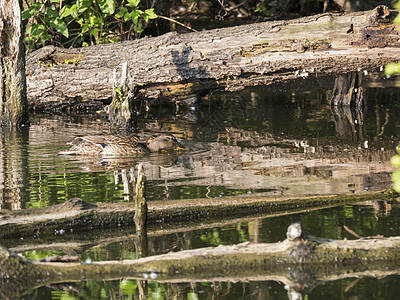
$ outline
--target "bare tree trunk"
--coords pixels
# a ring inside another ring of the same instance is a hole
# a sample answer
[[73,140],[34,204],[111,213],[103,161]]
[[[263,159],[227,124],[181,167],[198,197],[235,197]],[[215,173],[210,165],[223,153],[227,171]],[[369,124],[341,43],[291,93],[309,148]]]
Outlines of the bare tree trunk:
[[25,60],[24,46],[23,42],[24,32],[24,28],[21,17],[21,4],[19,0],[12,0],[8,1],[0,0],[0,49],[1,53],[0,66],[0,74],[1,78],[0,83],[1,96],[0,105],[0,114],[1,123],[10,126],[20,126],[28,122],[27,98],[26,93]]

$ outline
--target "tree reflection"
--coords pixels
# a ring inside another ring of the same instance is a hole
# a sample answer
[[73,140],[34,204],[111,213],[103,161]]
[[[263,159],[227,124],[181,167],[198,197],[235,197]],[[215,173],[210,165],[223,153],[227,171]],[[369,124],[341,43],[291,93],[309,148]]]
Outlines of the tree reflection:
[[363,119],[363,111],[359,108],[353,108],[349,106],[332,106],[331,108],[333,116],[334,116],[336,137],[340,139],[349,140],[354,142],[358,142],[364,140]]
[[11,130],[8,128],[3,128],[0,132],[0,209],[6,209],[19,210],[22,206],[22,202],[26,199],[28,163],[27,146],[27,142],[29,134],[28,128],[24,128],[21,130]]

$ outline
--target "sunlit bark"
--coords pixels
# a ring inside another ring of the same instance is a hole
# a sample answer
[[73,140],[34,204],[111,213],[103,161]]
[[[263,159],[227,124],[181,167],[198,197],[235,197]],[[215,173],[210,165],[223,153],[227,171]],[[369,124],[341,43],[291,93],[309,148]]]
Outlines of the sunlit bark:
[[[166,98],[174,100],[208,92],[213,89],[240,90],[247,86],[264,85],[312,76],[329,75],[367,69],[378,69],[386,64],[400,59],[398,25],[392,23],[392,17],[387,7],[381,6],[374,10],[347,14],[324,14],[287,21],[273,21],[185,34],[169,33],[162,36],[106,45],[100,45],[78,49],[64,49],[48,46],[34,52],[27,57],[28,87],[29,99],[35,107],[73,100],[77,101],[91,99],[110,101],[114,92],[113,73],[120,75],[123,63],[127,63],[128,78],[131,78],[135,98],[154,99]],[[76,64],[69,64],[72,59]]]
[[1,92],[0,97],[0,114],[1,123],[10,126],[20,126],[26,124],[28,120],[25,69],[25,57],[23,40],[24,36],[24,28],[21,17],[21,2],[17,0],[8,1],[0,0],[0,49],[1,53],[0,64],[0,88]]

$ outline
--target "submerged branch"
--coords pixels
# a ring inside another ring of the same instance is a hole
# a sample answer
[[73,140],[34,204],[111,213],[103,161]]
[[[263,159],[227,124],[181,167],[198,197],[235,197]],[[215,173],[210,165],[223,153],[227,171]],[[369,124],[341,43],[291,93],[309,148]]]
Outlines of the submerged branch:
[[[199,199],[152,201],[148,203],[148,225],[150,230],[161,226],[165,227],[171,224],[199,220],[203,223],[217,219],[220,221],[227,218],[253,216],[271,213],[288,213],[298,210],[371,200],[387,200],[391,197],[387,193],[380,191],[360,194],[352,194],[325,196],[301,197],[259,197],[241,196]],[[78,232],[82,230],[101,228],[118,228],[124,226],[134,226],[134,219],[135,209],[132,203],[99,203],[95,204],[87,203],[78,198],[73,198],[64,203],[44,208],[37,208],[18,211],[8,211],[4,210],[0,212],[0,238],[18,238],[26,236],[39,236],[53,235],[58,232]]]
[[77,263],[63,263],[33,262],[16,255],[5,248],[0,248],[0,266],[1,270],[0,285],[1,297],[16,297],[21,291],[46,284],[69,281],[96,280],[109,280],[119,278],[131,278],[169,282],[208,281],[228,281],[240,279],[257,280],[270,280],[281,281],[299,293],[324,281],[350,277],[375,276],[386,276],[400,273],[398,266],[400,255],[400,237],[382,238],[367,238],[355,240],[330,240],[314,237],[303,231],[299,223],[288,226],[288,238],[282,242],[267,244],[254,244],[246,243],[235,245],[182,251],[132,260],[97,262],[85,264]]

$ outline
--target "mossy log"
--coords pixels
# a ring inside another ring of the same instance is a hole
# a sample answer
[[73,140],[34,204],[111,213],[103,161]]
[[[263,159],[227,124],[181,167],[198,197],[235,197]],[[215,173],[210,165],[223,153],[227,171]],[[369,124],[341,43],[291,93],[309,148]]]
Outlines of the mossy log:
[[369,276],[386,276],[400,273],[399,265],[400,255],[400,237],[382,238],[369,238],[349,241],[345,240],[331,240],[316,238],[304,232],[300,224],[296,223],[289,226],[286,241],[270,244],[254,244],[246,243],[230,246],[189,250],[148,257],[134,260],[81,263],[63,263],[33,262],[17,255],[2,247],[0,249],[0,298],[6,298],[15,297],[25,290],[51,283],[90,280],[109,280],[119,278],[132,278],[168,282],[216,281],[249,280],[273,280],[283,282],[292,289],[301,292],[324,281],[343,278]]
[[183,34],[172,32],[162,36],[106,45],[99,45],[77,49],[64,49],[48,46],[31,53],[27,59],[27,74],[28,96],[32,105],[37,107],[51,103],[73,103],[96,99],[110,102],[113,94],[113,74],[121,75],[123,62],[128,64],[129,89],[136,92],[135,98],[154,99],[163,98],[174,99],[215,89],[236,90],[249,86],[267,84],[315,75],[335,74],[363,69],[376,69],[394,61],[400,60],[398,26],[392,22],[397,13],[382,5],[371,11],[343,14],[322,14],[289,21],[275,21]]
[[[248,196],[199,199],[152,201],[148,203],[148,211],[147,220],[149,231],[161,226],[165,228],[171,224],[199,220],[206,222],[217,219],[221,221],[225,218],[253,216],[270,213],[286,213],[307,208],[312,208],[371,200],[387,200],[391,198],[388,193],[380,191],[361,194],[352,194],[329,196],[301,197],[252,197]],[[86,203],[78,198],[73,198],[62,204],[44,208],[28,209],[17,211],[11,211],[1,210],[0,215],[0,238],[14,238],[53,235],[58,232],[65,232],[101,228],[118,228],[124,226],[134,226],[134,219],[135,211],[134,204],[128,203],[102,203],[96,204]]]

